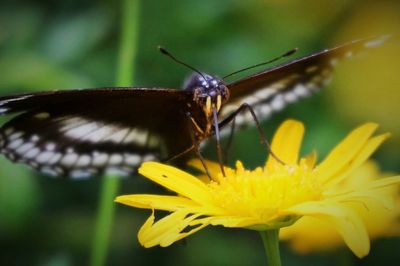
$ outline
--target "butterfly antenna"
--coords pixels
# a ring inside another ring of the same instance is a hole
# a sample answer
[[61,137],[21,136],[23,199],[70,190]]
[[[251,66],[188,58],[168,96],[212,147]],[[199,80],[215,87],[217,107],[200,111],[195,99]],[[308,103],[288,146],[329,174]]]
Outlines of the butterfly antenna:
[[268,64],[272,63],[281,59],[292,55],[299,50],[297,49],[299,48],[295,48],[271,60],[261,63],[248,67],[244,68],[229,74],[223,77],[223,79],[224,79],[231,76],[247,70],[251,69]]
[[163,54],[169,57],[174,61],[194,71],[200,75],[200,77],[201,75],[206,82],[207,80],[203,74],[200,71],[184,62],[180,60],[175,57],[163,47],[162,46],[158,46],[159,51]]

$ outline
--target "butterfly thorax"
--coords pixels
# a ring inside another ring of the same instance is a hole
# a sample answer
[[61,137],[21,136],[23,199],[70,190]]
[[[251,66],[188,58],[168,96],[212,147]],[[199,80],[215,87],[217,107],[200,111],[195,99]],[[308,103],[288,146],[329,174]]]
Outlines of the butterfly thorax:
[[206,74],[193,73],[186,81],[184,85],[184,90],[192,92],[192,105],[190,107],[190,118],[196,131],[195,135],[199,140],[206,138],[212,134],[213,128],[213,109],[218,113],[222,106],[229,98],[229,91],[223,80],[217,77]]

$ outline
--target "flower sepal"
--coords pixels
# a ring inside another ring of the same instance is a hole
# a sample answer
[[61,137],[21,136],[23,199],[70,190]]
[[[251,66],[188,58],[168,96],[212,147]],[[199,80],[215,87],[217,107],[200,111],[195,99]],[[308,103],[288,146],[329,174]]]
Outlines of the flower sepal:
[[290,226],[296,222],[296,221],[302,217],[303,216],[293,215],[288,215],[286,216],[280,217],[267,223],[263,224],[258,224],[245,227],[247,229],[259,231],[273,230],[278,229],[285,227]]

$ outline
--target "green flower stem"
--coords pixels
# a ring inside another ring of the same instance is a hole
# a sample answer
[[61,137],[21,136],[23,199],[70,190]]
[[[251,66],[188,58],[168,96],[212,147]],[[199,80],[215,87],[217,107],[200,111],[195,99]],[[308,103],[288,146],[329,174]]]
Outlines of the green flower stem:
[[272,230],[259,231],[262,238],[268,263],[268,266],[281,266],[280,254],[279,247],[279,229],[270,229]]
[[105,265],[105,261],[107,256],[108,245],[112,224],[113,217],[114,213],[114,207],[113,200],[115,196],[119,186],[118,177],[105,176],[103,180],[100,197],[99,207],[96,222],[93,243],[92,242],[91,258],[90,265],[94,266],[98,266]]
[[[138,27],[139,5],[139,0],[121,0],[122,22],[120,45],[118,59],[118,64],[116,82],[117,86],[130,86],[133,84],[134,62],[136,54]],[[90,260],[90,265],[95,266],[105,265],[111,230],[114,212],[114,199],[117,193],[119,186],[119,178],[111,176],[106,176],[103,180],[95,228]]]
[[136,58],[137,46],[138,42],[137,42],[139,14],[139,0],[122,0],[122,30],[118,59],[117,79],[116,80],[117,86],[132,86],[133,82],[134,64],[134,59]]

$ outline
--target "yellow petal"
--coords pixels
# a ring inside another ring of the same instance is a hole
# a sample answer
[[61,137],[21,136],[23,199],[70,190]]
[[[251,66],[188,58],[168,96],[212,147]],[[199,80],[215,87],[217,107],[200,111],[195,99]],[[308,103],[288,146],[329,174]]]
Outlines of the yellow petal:
[[400,176],[391,176],[393,177],[389,177],[383,178],[366,183],[368,184],[363,185],[363,189],[378,189],[394,185],[398,185],[400,182]]
[[305,157],[304,157],[306,165],[311,169],[313,169],[317,161],[317,152],[314,150],[313,152]]
[[[280,160],[289,165],[296,164],[297,162],[302,140],[304,133],[304,127],[302,123],[294,120],[287,120],[282,123],[276,132],[273,138],[271,145],[271,149]],[[270,155],[265,166],[268,168],[274,168],[276,164],[281,164],[277,161]]]
[[202,182],[195,177],[189,174],[174,167],[154,162],[145,162],[139,169],[139,173],[151,180],[179,194],[189,198],[201,204],[212,203],[212,198],[209,190],[207,186]]
[[331,216],[324,216],[320,217],[321,220],[325,220],[327,223],[331,223],[342,237],[344,241],[357,257],[362,258],[369,254],[370,248],[370,242],[367,230],[361,218],[357,215],[349,212],[348,216],[344,219]]
[[170,245],[175,242],[196,232],[208,225],[207,223],[199,224],[187,232],[181,233],[191,222],[197,218],[200,214],[188,216],[188,212],[181,210],[182,211],[177,211],[161,219],[154,223],[154,213],[150,216],[142,227],[139,231],[138,236],[139,241],[143,246],[147,248],[152,247],[158,245],[165,247]]
[[326,180],[333,176],[351,161],[354,157],[361,149],[376,129],[378,124],[371,123],[367,123],[352,131],[349,135],[336,146],[325,159],[324,161],[319,164],[318,168],[317,168],[322,181]]
[[253,217],[239,216],[217,216],[212,218],[210,221],[210,224],[214,225],[221,225],[225,227],[238,228],[243,228],[258,224],[260,224],[264,221],[262,221]]
[[315,217],[333,225],[348,246],[354,253],[357,256],[361,258],[367,255],[370,249],[370,242],[366,228],[361,218],[353,211],[342,204],[338,204],[334,202],[322,201],[320,202],[308,202],[294,206],[288,209],[288,211],[298,214]]
[[130,206],[139,208],[152,209],[156,209],[168,211],[173,211],[184,208],[187,209],[192,209],[199,208],[199,205],[189,199],[178,196],[151,195],[147,194],[137,194],[133,195],[126,195],[118,196],[114,201],[120,203]]
[[304,216],[291,226],[281,228],[279,236],[281,240],[287,240],[290,247],[298,253],[303,255],[323,251],[321,252],[331,251],[336,249],[344,244],[343,239],[332,226],[332,224],[311,216]]
[[325,179],[326,186],[329,187],[335,185],[339,183],[351,173],[356,169],[362,165],[375,151],[381,144],[385,140],[386,140],[389,134],[383,134],[372,138],[368,140],[355,157],[341,172],[339,172],[337,176],[333,175]]
[[138,233],[138,239],[141,244],[146,248],[155,246],[160,244],[161,240],[165,237],[166,234],[172,234],[171,229],[181,222],[186,216],[187,212],[182,211],[178,211],[164,217],[155,223],[154,222],[155,219],[153,211],[151,215],[146,221],[140,229]]
[[146,240],[146,233],[149,228],[151,228],[151,227],[154,223],[155,218],[154,214],[154,210],[152,210],[152,213],[142,226],[139,231],[138,234],[138,238],[140,243],[145,247],[151,247],[152,242],[146,245],[145,245],[146,243],[145,242],[141,242],[140,239],[142,239]]
[[[175,242],[187,237],[197,232],[205,227],[209,225],[209,223],[204,222],[195,226],[191,227],[192,229],[184,233],[180,233],[184,230],[188,227],[189,227],[191,222],[196,219],[199,215],[191,215],[183,220],[181,224],[177,224],[175,228],[171,228],[172,234],[165,234],[165,237],[160,241],[160,245],[161,247],[165,247],[170,245]],[[178,235],[175,233],[179,231]]]
[[367,190],[369,191],[361,190],[363,191],[358,191],[350,193],[348,193],[342,196],[336,197],[331,197],[330,199],[346,203],[347,202],[353,202],[358,203],[364,207],[368,210],[369,208],[368,206],[372,203],[376,204],[376,203],[381,205],[382,206],[386,209],[393,209],[394,205],[393,198],[391,194],[385,194],[375,190]]

